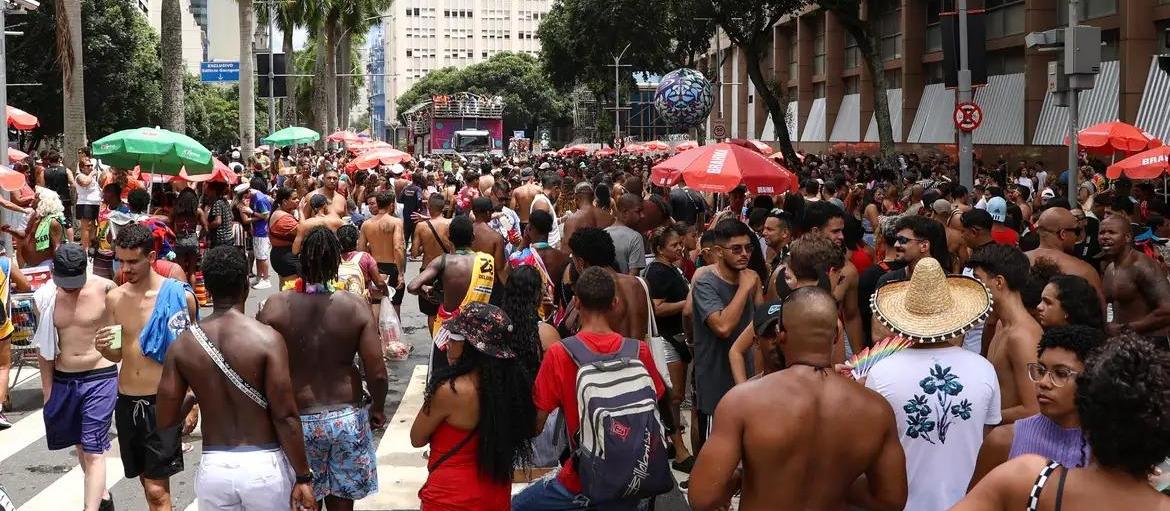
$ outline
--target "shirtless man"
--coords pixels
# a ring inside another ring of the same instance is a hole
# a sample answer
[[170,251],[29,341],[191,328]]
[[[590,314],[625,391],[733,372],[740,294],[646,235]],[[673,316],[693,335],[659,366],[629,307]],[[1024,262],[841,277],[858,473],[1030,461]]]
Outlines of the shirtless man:
[[736,489],[735,479],[743,478],[740,510],[788,509],[847,509],[850,505],[873,510],[898,510],[906,504],[907,490],[905,460],[891,407],[881,395],[831,371],[830,354],[837,336],[837,302],[829,292],[813,286],[797,289],[785,303],[782,320],[787,340],[782,345],[788,368],[734,387],[723,397],[716,410],[713,431],[700,452],[691,477],[688,499],[695,509],[725,509]]
[[[451,220],[443,217],[443,213],[446,203],[442,194],[434,193],[427,199],[428,217],[417,219],[410,251],[412,257],[421,257],[421,267],[424,268],[441,255],[452,253],[453,249],[448,234]],[[419,310],[428,317],[428,327],[433,326],[434,318],[438,308],[438,303],[431,301],[425,296],[418,295]]]
[[969,199],[969,193],[966,187],[962,185],[957,185],[951,189],[951,202],[954,208],[947,222],[945,223],[948,227],[961,230],[963,227],[960,220],[961,215],[972,209],[968,203]]
[[[203,450],[200,464],[215,469],[198,471],[195,486],[197,504],[204,509],[218,509],[239,506],[251,510],[288,509],[287,501],[300,509],[317,509],[311,484],[312,476],[306,457],[301,425],[290,379],[288,353],[279,333],[240,312],[249,292],[247,260],[242,252],[230,247],[215,247],[204,254],[200,265],[215,307],[212,315],[183,332],[168,353],[159,386],[157,419],[160,431],[179,428],[183,398],[190,389],[202,404],[203,416],[202,426]],[[235,384],[211,358],[201,343],[206,343],[222,355],[225,364],[244,381]]]
[[308,232],[317,227],[324,226],[335,232],[343,223],[341,217],[330,213],[328,199],[323,195],[318,194],[311,197],[308,203],[310,210],[313,213],[307,216],[303,216],[297,227],[297,234],[292,247],[293,254],[299,254],[304,239]]
[[471,220],[464,215],[458,215],[450,221],[448,231],[449,239],[454,250],[452,254],[443,254],[426,265],[420,274],[408,284],[407,291],[412,294],[429,296],[439,304],[431,331],[435,339],[435,348],[431,354],[431,374],[446,366],[445,341],[440,335],[442,322],[455,316],[464,305],[473,301],[490,302],[495,280],[495,258],[490,254],[471,250],[475,229]]
[[106,307],[106,294],[115,287],[111,281],[97,276],[86,277],[87,257],[80,245],[70,243],[59,246],[53,258],[53,286],[42,286],[34,295],[38,310],[52,311],[52,317],[38,320],[38,330],[34,337],[40,346],[39,361],[44,402],[46,438],[50,451],[75,447],[84,476],[84,506],[87,511],[113,509],[113,502],[106,489],[106,464],[104,454],[111,446],[109,435],[117,393],[117,369],[114,363],[104,358],[94,347],[94,338],[98,328],[109,323]]
[[1049,259],[1059,267],[1061,273],[1079,276],[1086,279],[1098,292],[1102,303],[1104,303],[1104,295],[1100,275],[1090,264],[1071,254],[1083,230],[1077,219],[1068,209],[1061,207],[1052,207],[1041,213],[1036,223],[1036,228],[1040,243],[1039,247],[1026,253],[1031,264],[1040,258]]
[[338,192],[339,174],[337,170],[332,168],[325,168],[321,174],[323,186],[314,190],[303,197],[303,203],[301,207],[302,218],[311,218],[318,209],[311,206],[311,198],[320,195],[327,199],[329,207],[327,212],[339,218],[346,215],[347,209],[347,203],[345,195]]
[[506,281],[508,265],[506,264],[505,251],[506,240],[489,225],[494,209],[490,197],[478,197],[472,200],[472,210],[474,217],[474,238],[471,247],[474,251],[492,254],[494,262],[496,282],[501,285]]
[[489,196],[496,182],[490,168],[482,170],[478,180],[478,187],[482,196]]
[[[340,242],[332,231],[318,227],[307,235],[300,263],[306,289],[284,291],[269,298],[257,316],[258,321],[271,326],[283,337],[289,356],[289,369],[304,436],[306,453],[312,473],[314,501],[324,499],[326,510],[353,510],[353,502],[377,491],[376,457],[371,430],[383,428],[385,421],[384,410],[388,380],[375,318],[365,300],[353,293],[330,291],[326,284],[335,280],[342,253]],[[366,403],[363,398],[362,374],[372,402]],[[360,356],[362,372],[354,365],[354,356]]]
[[620,273],[614,268],[615,250],[613,240],[605,230],[596,228],[584,228],[575,232],[573,237],[568,240],[572,263],[578,272],[594,266],[602,267],[612,274],[615,282],[615,289],[620,305],[605,313],[613,330],[629,338],[647,340],[649,313],[647,292],[640,278]]
[[195,295],[179,282],[164,278],[152,269],[151,263],[156,258],[151,232],[142,224],[131,224],[119,229],[115,247],[115,255],[128,282],[108,292],[106,306],[112,324],[96,331],[95,347],[107,360],[122,364],[118,380],[118,395],[114,410],[122,461],[127,478],[140,478],[151,511],[172,509],[168,478],[183,469],[179,430],[165,431],[158,428],[154,415],[156,397],[167,350],[174,340],[197,314]]
[[510,202],[510,207],[519,215],[521,222],[521,232],[528,223],[532,203],[536,196],[541,193],[541,187],[534,182],[534,170],[530,167],[526,167],[521,172],[521,177],[523,184],[512,191]]
[[[858,292],[859,272],[847,258],[841,273],[843,280],[833,292],[840,304],[841,318],[844,323],[847,337],[853,353],[859,352],[864,345],[864,330],[861,324],[861,316],[858,304]],[[844,239],[844,211],[828,201],[817,201],[807,206],[804,214],[803,223],[804,232],[819,233],[832,239],[841,251],[845,254]]]
[[999,323],[990,342],[987,358],[995,368],[1001,392],[1002,425],[1039,413],[1035,387],[1028,375],[1027,364],[1035,361],[1042,329],[1023,304],[1020,293],[1028,278],[1029,264],[1027,258],[1018,248],[995,244],[976,250],[966,264],[973,269],[975,275],[990,291],[994,301],[992,306]]
[[931,217],[945,226],[947,249],[951,259],[951,268],[946,268],[948,273],[958,273],[963,268],[963,263],[968,256],[961,229],[953,227],[948,224],[949,219],[956,216],[950,202],[944,199],[938,199],[931,206]]
[[1009,185],[1008,192],[1008,198],[1018,206],[1021,212],[1021,225],[1025,226],[1031,222],[1032,211],[1032,207],[1030,202],[1032,190],[1024,185],[1017,184],[1015,185]]
[[[389,192],[379,192],[376,197],[377,211],[374,216],[362,223],[356,250],[366,252],[372,255],[377,263],[379,272],[383,274],[388,286],[395,288],[395,295],[390,301],[399,315],[404,296],[404,280],[406,264],[405,245],[405,230],[403,221],[394,215],[395,207],[394,196]],[[381,299],[372,300],[375,308],[380,307]]]
[[576,210],[565,219],[563,236],[566,240],[571,239],[573,233],[580,229],[593,227],[604,229],[613,223],[614,219],[601,209],[594,206],[595,193],[593,187],[587,182],[577,183],[574,192],[576,203]]
[[1150,257],[1134,249],[1130,224],[1122,216],[1110,216],[1101,221],[1099,235],[1103,258],[1108,264],[1105,269],[1103,283],[1106,298],[1111,305],[1114,313],[1113,321],[1106,324],[1106,332],[1112,336],[1128,329],[1153,340],[1160,347],[1167,348],[1170,331],[1170,285],[1165,274]]
[[[549,279],[546,285],[550,283],[555,287],[558,281],[564,273],[570,259],[567,253],[550,245],[547,240],[552,224],[552,217],[545,211],[534,211],[523,234],[524,242],[528,248],[532,248],[539,257],[547,273],[541,277]],[[540,311],[543,318],[548,318],[555,309],[542,303]],[[546,297],[552,300],[553,305],[559,306],[560,293],[554,293],[554,296]],[[515,264],[515,260],[511,260],[510,265]]]

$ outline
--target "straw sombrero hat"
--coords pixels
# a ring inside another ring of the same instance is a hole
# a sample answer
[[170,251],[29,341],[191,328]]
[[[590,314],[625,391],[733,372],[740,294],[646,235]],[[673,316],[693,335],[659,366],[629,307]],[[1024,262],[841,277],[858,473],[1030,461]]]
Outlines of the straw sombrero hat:
[[928,343],[947,341],[964,333],[978,322],[985,320],[991,311],[992,299],[989,290],[979,281],[972,277],[957,275],[946,275],[935,259],[927,257],[918,261],[909,280],[890,282],[879,289],[871,296],[871,308],[883,324],[892,331],[914,341]]

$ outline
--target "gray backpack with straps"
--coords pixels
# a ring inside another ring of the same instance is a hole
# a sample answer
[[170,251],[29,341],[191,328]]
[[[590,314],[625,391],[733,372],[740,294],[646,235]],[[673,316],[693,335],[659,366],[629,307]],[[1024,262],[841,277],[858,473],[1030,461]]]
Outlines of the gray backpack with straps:
[[664,428],[657,407],[657,398],[651,374],[639,357],[639,340],[623,339],[619,352],[603,355],[595,353],[574,335],[561,343],[577,366],[575,391],[580,419],[580,427],[575,439],[573,456],[582,485],[582,493],[595,504],[652,497],[670,491],[674,485],[667,458]]

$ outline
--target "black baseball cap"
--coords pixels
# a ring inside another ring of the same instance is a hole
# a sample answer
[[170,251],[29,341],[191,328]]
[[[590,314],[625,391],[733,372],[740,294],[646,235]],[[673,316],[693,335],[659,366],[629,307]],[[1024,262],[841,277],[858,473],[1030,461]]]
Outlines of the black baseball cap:
[[776,300],[759,305],[755,310],[753,318],[754,329],[757,336],[763,336],[775,325],[779,323],[782,317],[782,301]]
[[67,243],[58,247],[53,256],[53,265],[51,273],[54,282],[59,288],[72,289],[79,289],[85,286],[87,278],[87,257],[85,252],[79,244],[73,243]]

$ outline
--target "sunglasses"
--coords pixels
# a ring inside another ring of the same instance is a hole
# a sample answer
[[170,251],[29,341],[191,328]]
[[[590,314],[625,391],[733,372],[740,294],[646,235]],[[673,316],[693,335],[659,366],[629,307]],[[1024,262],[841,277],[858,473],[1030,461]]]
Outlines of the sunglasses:
[[715,245],[715,246],[725,250],[728,250],[737,255],[750,253],[751,248],[751,244],[744,244],[742,245],[737,245],[727,246]]
[[912,242],[923,242],[927,240],[911,238],[904,236],[899,235],[894,238],[895,243],[904,245],[908,244]]

